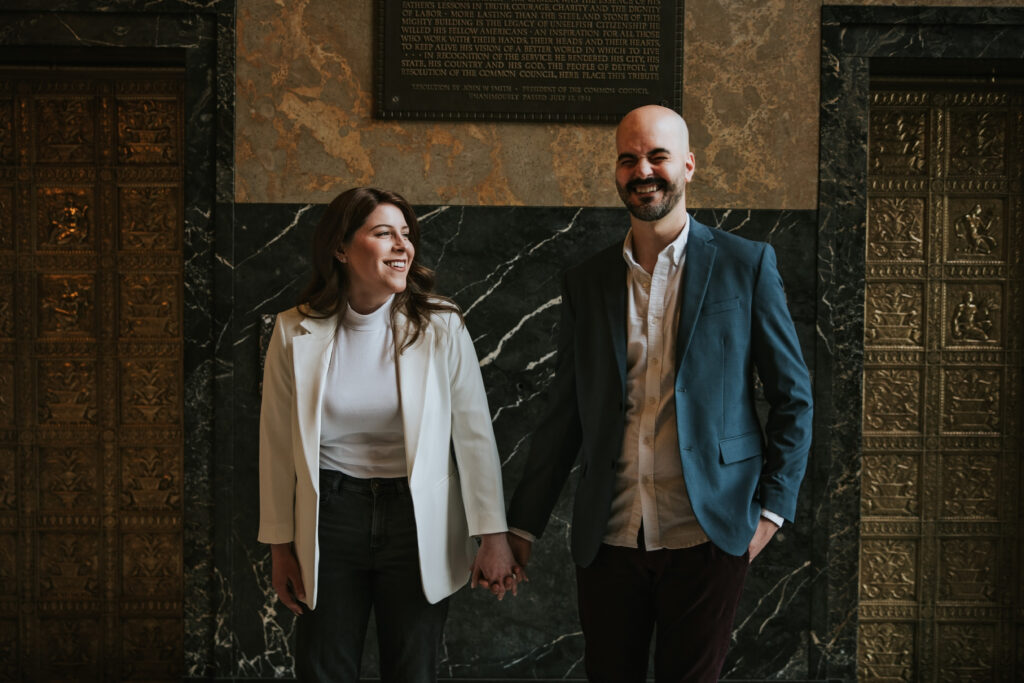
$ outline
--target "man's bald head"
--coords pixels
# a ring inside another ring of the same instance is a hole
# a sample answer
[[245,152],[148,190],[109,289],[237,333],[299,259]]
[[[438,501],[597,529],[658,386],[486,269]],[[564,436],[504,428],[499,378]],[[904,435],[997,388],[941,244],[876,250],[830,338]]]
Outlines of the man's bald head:
[[616,142],[620,152],[623,141],[634,138],[638,135],[663,134],[678,141],[681,153],[685,154],[689,152],[689,139],[688,128],[683,117],[673,110],[659,105],[645,105],[632,110],[622,118],[616,130]]

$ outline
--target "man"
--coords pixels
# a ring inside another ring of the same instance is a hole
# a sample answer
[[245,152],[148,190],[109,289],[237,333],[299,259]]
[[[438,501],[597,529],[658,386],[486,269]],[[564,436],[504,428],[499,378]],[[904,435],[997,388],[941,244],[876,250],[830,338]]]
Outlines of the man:
[[[716,681],[721,671],[747,566],[762,550],[785,519],[792,521],[811,439],[811,390],[771,247],[704,226],[686,215],[685,189],[696,169],[684,120],[670,109],[646,105],[627,114],[617,127],[616,187],[632,218],[626,238],[564,274],[557,368],[546,414],[534,433],[525,470],[510,504],[510,539],[518,562],[525,567],[535,538],[540,536],[577,456],[582,462],[575,496],[571,545],[577,573],[579,611],[585,640],[585,668],[590,681],[645,681],[652,633],[656,631],[655,674],[657,681]],[[763,434],[755,409],[755,369],[771,406]]]

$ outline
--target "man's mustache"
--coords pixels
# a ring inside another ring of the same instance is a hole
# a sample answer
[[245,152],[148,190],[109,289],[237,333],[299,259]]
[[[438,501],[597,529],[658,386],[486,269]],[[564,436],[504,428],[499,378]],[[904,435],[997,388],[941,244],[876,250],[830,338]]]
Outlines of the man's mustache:
[[661,178],[653,177],[643,179],[637,179],[629,181],[626,185],[627,190],[632,191],[636,191],[639,186],[644,186],[652,184],[656,185],[658,190],[665,190],[667,187],[667,182]]

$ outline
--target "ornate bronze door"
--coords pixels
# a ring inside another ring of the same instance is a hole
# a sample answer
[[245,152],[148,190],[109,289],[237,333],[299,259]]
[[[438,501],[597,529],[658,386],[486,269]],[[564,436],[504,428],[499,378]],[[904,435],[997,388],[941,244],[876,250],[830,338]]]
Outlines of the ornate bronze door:
[[180,678],[183,662],[182,569],[182,277],[183,78],[179,70],[79,69],[22,69],[0,69],[0,679],[93,681]]
[[1024,112],[1022,83],[968,82],[949,84],[891,79],[873,83],[870,110],[864,377],[864,450],[861,509],[859,671],[862,680],[913,681],[1012,681],[1023,676],[1021,517],[1022,356],[1024,292]]

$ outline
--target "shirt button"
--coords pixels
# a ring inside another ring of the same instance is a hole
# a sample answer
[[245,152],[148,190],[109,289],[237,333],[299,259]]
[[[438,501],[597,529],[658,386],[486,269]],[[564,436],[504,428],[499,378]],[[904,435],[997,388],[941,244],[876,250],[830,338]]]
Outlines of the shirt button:
[[656,402],[657,399],[653,396],[649,396],[647,400],[648,405],[652,405],[653,406]]
[[652,438],[650,436],[646,436],[645,438],[644,436],[644,444],[649,446],[652,442]]

